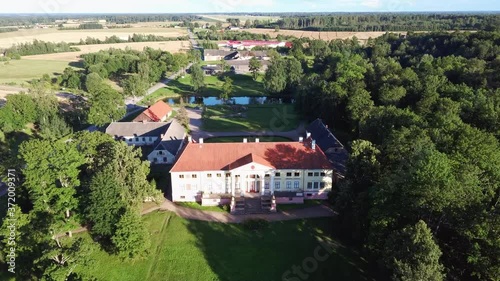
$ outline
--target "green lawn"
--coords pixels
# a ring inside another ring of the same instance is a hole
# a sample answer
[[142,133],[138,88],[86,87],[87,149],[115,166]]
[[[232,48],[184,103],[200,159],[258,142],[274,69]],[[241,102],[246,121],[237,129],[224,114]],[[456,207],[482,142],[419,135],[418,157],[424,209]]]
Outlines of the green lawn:
[[323,204],[323,201],[321,200],[304,200],[304,204],[278,204],[277,206],[277,210],[280,211],[284,211],[298,209],[302,209],[306,208]]
[[226,212],[222,207],[216,206],[203,206],[198,203],[194,202],[177,202],[176,204],[180,206],[189,208],[194,209],[208,211],[222,212]]
[[[333,230],[331,219],[326,218],[303,221],[293,221],[272,223],[269,227],[258,231],[244,229],[242,225],[189,221],[168,213],[156,212],[143,217],[151,236],[152,245],[145,258],[133,261],[124,261],[103,251],[99,251],[92,254],[95,263],[88,268],[77,268],[76,271],[84,271],[95,276],[97,280],[122,281],[134,281],[138,280],[159,281],[171,280],[194,281],[204,280],[219,281],[270,281],[283,280],[282,275],[294,265],[301,265],[305,259],[314,257],[315,249],[320,246],[319,240],[326,241]],[[309,275],[309,280],[322,281],[339,280],[371,280],[364,275],[366,264],[358,255],[335,240],[330,240],[333,251],[325,261],[318,261],[318,268]],[[328,253],[323,249],[318,252],[322,256]],[[90,236],[86,233],[81,235],[90,241]]]
[[15,83],[19,85],[23,83],[28,82],[36,78],[41,78],[45,74],[49,74],[50,76],[54,76],[54,73],[62,73],[66,67],[70,67],[67,61],[45,60],[22,60],[11,60],[7,62],[0,62],[0,84]]
[[266,104],[262,105],[252,105],[244,106],[248,109],[242,112],[242,117],[234,117],[235,112],[231,108],[231,106],[224,105],[207,107],[207,112],[210,118],[204,118],[202,128],[206,131],[265,131],[278,132],[296,129],[300,120],[300,116],[296,113],[292,104]]
[[[161,99],[189,95],[194,95],[206,97],[219,97],[222,92],[222,86],[224,82],[217,76],[205,76],[205,81],[206,87],[199,93],[194,93],[192,89],[191,79],[189,73],[183,77],[181,77],[176,80],[170,81],[166,87],[158,90],[150,95],[148,97],[141,101],[141,104],[148,104]],[[256,97],[266,96],[267,94],[264,89],[262,79],[261,77],[255,82],[250,75],[235,74],[230,76],[233,81],[234,89],[233,93],[231,97],[251,96]]]
[[[241,136],[243,137],[221,137],[205,139],[204,142],[207,143],[225,143],[242,142],[243,138],[247,138],[248,143],[249,142],[255,142],[256,137],[245,137]],[[272,137],[266,136],[260,136],[258,137],[260,142],[290,142],[291,140],[287,138],[282,137],[270,136]]]

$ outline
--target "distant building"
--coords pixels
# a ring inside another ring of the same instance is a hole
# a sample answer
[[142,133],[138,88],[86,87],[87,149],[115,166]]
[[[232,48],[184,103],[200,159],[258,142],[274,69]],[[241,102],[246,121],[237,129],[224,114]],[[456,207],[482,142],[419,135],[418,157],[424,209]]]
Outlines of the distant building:
[[269,60],[270,58],[267,51],[229,51],[225,50],[205,49],[203,55],[204,61],[219,61],[223,59],[226,60],[248,60],[254,57],[263,60]]
[[270,48],[285,47],[291,48],[292,47],[292,43],[291,42],[281,41],[277,41],[255,40],[243,40],[237,41],[233,40],[229,40],[223,45],[226,47],[233,49],[243,50],[245,49],[250,50],[255,47],[266,47]]
[[168,117],[170,117],[172,113],[172,109],[169,105],[164,102],[160,100],[148,108],[146,109],[133,120],[133,122],[161,122],[165,121]]
[[114,137],[115,140],[124,141],[129,145],[143,147],[143,151],[147,151],[146,156],[149,161],[154,164],[170,164],[174,162],[178,153],[181,149],[186,135],[185,130],[175,119],[167,123],[163,122],[112,122],[106,129],[106,133]]
[[[230,70],[236,74],[245,74],[250,72],[249,63],[251,62],[248,60],[232,60],[227,62],[230,67]],[[260,72],[264,72],[268,69],[269,62],[268,60],[260,60],[261,64]]]

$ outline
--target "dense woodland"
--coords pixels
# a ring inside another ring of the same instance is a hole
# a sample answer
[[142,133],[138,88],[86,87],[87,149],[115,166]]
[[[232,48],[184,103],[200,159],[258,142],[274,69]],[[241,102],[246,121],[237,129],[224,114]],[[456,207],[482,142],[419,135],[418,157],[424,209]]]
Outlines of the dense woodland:
[[[270,92],[279,95],[286,94],[296,98],[298,110],[311,119],[322,118],[348,145],[351,153],[346,178],[336,185],[331,195],[331,200],[339,214],[337,219],[339,234],[366,253],[377,274],[383,279],[390,277],[394,280],[500,280],[500,88],[500,32],[479,32],[475,33],[456,33],[410,34],[405,38],[388,34],[362,46],[355,40],[325,42],[305,39],[295,42],[288,58],[275,57],[264,78],[264,84]],[[314,56],[313,63],[306,56]]]
[[108,37],[103,40],[97,38],[87,37],[86,39],[82,39],[77,43],[70,43],[70,45],[80,45],[103,44],[113,44],[117,43],[138,42],[148,42],[171,41],[185,41],[189,40],[189,36],[169,37],[161,36],[150,34],[134,34],[127,39],[122,39],[115,35]]
[[482,15],[462,14],[395,14],[357,14],[313,16],[297,16],[285,17],[277,22],[278,26],[285,29],[298,29],[328,31],[425,31],[448,30],[481,30],[490,29],[496,26],[500,23],[500,16],[496,14],[484,14]]
[[125,24],[143,22],[149,22],[172,21],[177,22],[197,20],[201,19],[200,17],[192,14],[103,14],[99,15],[77,14],[35,14],[19,16],[19,15],[5,15],[0,15],[0,26],[31,26],[38,23],[43,24],[51,24],[58,20],[68,19],[91,20],[105,20],[108,22],[119,24]]

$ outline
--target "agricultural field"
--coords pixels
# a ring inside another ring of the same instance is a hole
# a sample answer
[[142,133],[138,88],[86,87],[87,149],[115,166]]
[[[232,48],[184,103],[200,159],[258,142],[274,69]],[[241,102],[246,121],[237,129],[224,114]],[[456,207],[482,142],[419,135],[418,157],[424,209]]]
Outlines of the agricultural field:
[[24,29],[14,32],[0,33],[0,48],[8,48],[15,44],[20,43],[30,42],[34,40],[39,40],[51,42],[59,42],[76,43],[83,39],[90,37],[97,38],[103,40],[107,37],[115,35],[121,38],[125,39],[134,34],[151,34],[159,36],[172,37],[187,36],[187,29],[183,28],[169,28],[147,27],[133,27],[131,28],[101,29],[95,30],[58,30],[54,28],[40,29]]
[[20,60],[11,60],[7,62],[0,62],[0,84],[14,84],[20,85],[33,79],[41,78],[43,74],[48,74],[52,76],[56,73],[62,73],[65,68],[69,66],[68,61],[60,60],[28,60],[22,59]]
[[48,54],[28,56],[23,56],[22,59],[31,60],[54,60],[71,62],[72,61],[78,61],[80,60],[79,56],[83,54],[95,52],[102,50],[106,50],[111,48],[120,49],[130,48],[136,50],[142,51],[146,47],[150,47],[154,49],[159,49],[173,53],[184,52],[190,49],[190,41],[166,41],[162,42],[136,42],[126,43],[106,44],[84,45],[79,45],[77,46],[81,51]]
[[[364,42],[371,38],[376,38],[382,36],[387,32],[342,32],[330,31],[326,32],[312,31],[290,30],[281,30],[277,32],[273,29],[259,29],[255,28],[253,29],[247,29],[243,30],[245,31],[258,34],[269,34],[270,36],[275,38],[278,34],[291,36],[290,35],[301,38],[321,39],[327,41],[339,39],[349,39],[355,36],[361,41]],[[396,33],[406,34],[406,32],[398,32]]]

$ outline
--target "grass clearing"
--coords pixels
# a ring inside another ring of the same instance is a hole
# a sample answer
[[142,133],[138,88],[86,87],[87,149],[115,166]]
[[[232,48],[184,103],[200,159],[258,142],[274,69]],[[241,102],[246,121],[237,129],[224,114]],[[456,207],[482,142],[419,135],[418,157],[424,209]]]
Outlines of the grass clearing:
[[[91,258],[96,261],[91,267],[75,269],[94,275],[98,280],[123,281],[147,280],[152,281],[176,280],[189,281],[209,280],[214,281],[254,281],[271,281],[282,280],[282,275],[294,265],[301,265],[306,258],[314,256],[315,249],[320,246],[319,240],[329,241],[332,252],[325,261],[318,262],[318,269],[310,274],[309,280],[321,281],[338,280],[371,280],[364,274],[366,263],[357,254],[336,241],[330,239],[333,229],[332,220],[327,218],[270,223],[268,227],[257,231],[245,230],[242,225],[185,220],[170,213],[155,212],[144,216],[144,222],[151,235],[152,244],[148,254],[142,259],[131,261],[124,261],[103,251],[94,252]],[[81,236],[90,241],[88,232],[74,236]],[[327,255],[325,249],[319,249],[320,255]]]
[[291,140],[287,138],[283,137],[273,136],[268,136],[250,137],[242,136],[240,137],[225,137],[209,138],[204,140],[205,143],[226,143],[243,142],[243,138],[247,138],[247,141],[251,143],[255,141],[258,137],[260,142],[291,142]]
[[67,61],[51,60],[28,60],[22,59],[20,60],[11,60],[7,62],[0,62],[0,84],[15,83],[19,85],[31,81],[32,79],[36,79],[41,78],[43,74],[48,74],[53,77],[57,73],[62,73],[66,67],[70,67]]
[[[224,82],[217,76],[205,76],[205,81],[206,87],[199,93],[195,93],[192,89],[191,76],[188,74],[175,80],[170,81],[167,86],[156,91],[141,101],[140,104],[144,105],[153,103],[161,99],[183,96],[217,97],[219,97],[222,92],[222,86]],[[266,96],[267,94],[264,89],[262,79],[261,77],[255,82],[250,75],[234,74],[229,76],[233,81],[233,86],[234,90],[233,93],[230,97],[241,97],[243,96],[258,97]]]
[[241,117],[234,117],[235,113],[232,106],[223,105],[219,106],[213,106],[207,107],[207,113],[211,118],[204,118],[202,128],[205,131],[217,132],[236,131],[248,131],[252,132],[265,131],[270,131],[281,132],[296,129],[300,121],[300,116],[295,112],[294,105],[290,104],[265,104],[263,105],[249,105],[244,107],[248,110],[241,112]]

